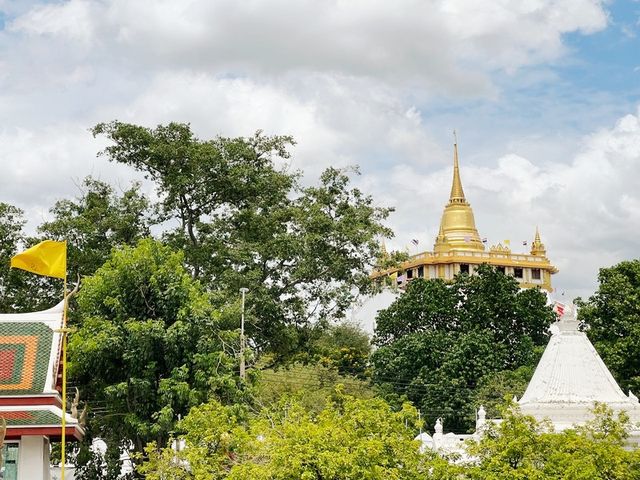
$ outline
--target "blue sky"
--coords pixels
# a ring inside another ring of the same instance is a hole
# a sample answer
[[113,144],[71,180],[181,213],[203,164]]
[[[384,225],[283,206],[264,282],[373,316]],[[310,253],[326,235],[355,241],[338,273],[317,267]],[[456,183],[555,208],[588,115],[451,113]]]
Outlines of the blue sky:
[[90,174],[121,186],[137,177],[132,171],[95,157],[105,141],[92,138],[87,129],[98,122],[118,119],[151,126],[170,121],[188,121],[203,139],[217,135],[251,135],[257,128],[273,134],[292,134],[297,140],[291,167],[304,170],[309,183],[326,167],[359,164],[362,174],[355,182],[382,203],[397,207],[389,225],[397,232],[390,246],[405,249],[415,237],[421,250],[431,248],[450,184],[452,129],[458,130],[463,180],[481,235],[492,241],[529,239],[538,224],[551,259],[561,268],[554,283],[569,296],[587,295],[595,289],[598,268],[637,256],[634,240],[640,227],[640,195],[635,180],[640,174],[640,3],[635,1],[565,0],[351,0],[258,0],[250,3],[227,0],[154,1],[130,0],[79,0],[36,2],[0,0],[0,160],[5,174],[0,179],[1,200],[25,209],[32,229],[46,217],[54,200],[78,194],[79,180]]

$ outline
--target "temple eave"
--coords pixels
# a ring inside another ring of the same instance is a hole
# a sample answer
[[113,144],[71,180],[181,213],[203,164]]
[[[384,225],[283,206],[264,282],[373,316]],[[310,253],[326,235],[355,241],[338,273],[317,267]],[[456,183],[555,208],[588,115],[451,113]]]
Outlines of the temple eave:
[[[22,436],[46,436],[52,441],[61,441],[62,429],[61,425],[39,425],[37,426],[7,426],[5,438],[7,440],[20,440]],[[65,429],[65,434],[67,441],[71,439],[81,441],[84,436],[84,431],[77,426],[67,426]]]

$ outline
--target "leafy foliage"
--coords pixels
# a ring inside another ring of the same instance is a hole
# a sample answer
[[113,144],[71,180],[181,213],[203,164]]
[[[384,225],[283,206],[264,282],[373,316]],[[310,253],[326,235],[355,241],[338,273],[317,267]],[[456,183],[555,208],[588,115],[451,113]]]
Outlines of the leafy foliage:
[[311,414],[295,401],[286,398],[276,407],[262,410],[257,416],[252,417],[234,408],[212,403],[193,409],[183,422],[185,447],[176,457],[174,451],[158,450],[153,445],[148,448],[149,461],[139,469],[151,480],[170,478],[180,479],[277,480],[301,479],[305,480],[336,479],[415,479],[425,475],[431,465],[431,457],[418,454],[418,444],[413,439],[419,423],[417,411],[408,405],[395,413],[380,399],[355,399],[338,391],[331,402],[317,415]]
[[438,417],[443,417],[451,430],[464,430],[473,426],[474,414],[473,393],[485,376],[536,363],[539,352],[534,347],[546,344],[548,327],[556,319],[543,293],[536,289],[520,290],[515,280],[485,265],[480,267],[476,276],[460,275],[450,285],[443,281],[416,279],[409,283],[407,290],[387,309],[379,312],[374,343],[379,347],[372,356],[374,380],[381,384],[387,383],[396,394],[405,395],[422,409],[431,424]]
[[503,409],[505,398],[512,399],[515,395],[518,399],[523,395],[535,369],[535,365],[526,365],[513,370],[506,370],[487,374],[480,379],[476,388],[471,395],[471,404],[475,406],[481,405],[485,408],[488,418],[498,418]]
[[212,397],[227,401],[241,400],[234,375],[236,362],[227,346],[238,344],[235,333],[222,331],[216,323],[216,313],[201,286],[184,269],[182,255],[148,238],[134,247],[122,247],[114,251],[109,259],[93,276],[86,279],[78,297],[79,330],[71,336],[69,348],[70,374],[91,406],[101,413],[92,418],[92,432],[106,441],[111,451],[119,452],[120,446],[130,444],[140,452],[146,443],[153,440],[164,446],[179,416],[185,415],[192,406],[205,402]]
[[640,315],[640,260],[623,261],[614,267],[600,269],[598,277],[600,285],[596,293],[586,301],[577,298],[579,320],[585,323],[588,327],[586,332],[598,352],[622,388],[626,390],[640,391]]
[[297,360],[303,363],[318,364],[331,369],[335,369],[339,374],[354,376],[364,379],[370,376],[369,360],[371,348],[370,336],[357,325],[347,322],[329,325],[319,324],[315,325],[307,342],[307,350],[296,356]]
[[103,152],[110,160],[129,165],[146,174],[155,184],[161,200],[162,220],[171,220],[179,226],[165,234],[165,239],[176,248],[182,249],[193,275],[215,293],[221,307],[238,296],[238,288],[249,287],[250,293],[247,330],[258,350],[275,352],[282,356],[294,354],[305,347],[310,321],[341,317],[356,293],[370,291],[369,272],[380,252],[379,236],[391,236],[391,231],[381,225],[391,209],[375,207],[373,199],[349,185],[350,180],[345,171],[330,168],[323,173],[318,186],[302,187],[298,182],[299,173],[288,173],[282,166],[289,158],[288,148],[294,143],[290,137],[267,137],[259,132],[251,138],[217,138],[207,141],[198,140],[188,125],[173,123],[153,129],[117,122],[96,125],[94,135],[104,135],[113,142]]
[[327,367],[320,364],[311,364],[307,365],[294,364],[275,370],[269,369],[261,371],[258,377],[258,382],[255,388],[253,403],[261,407],[272,407],[276,405],[285,397],[295,398],[305,409],[311,412],[321,412],[331,400],[333,393],[340,384],[343,393],[359,398],[371,398],[375,397],[375,391],[369,383],[354,377],[342,375],[333,367]]
[[639,450],[629,451],[623,447],[629,425],[627,416],[622,414],[617,417],[604,404],[595,407],[595,418],[585,426],[555,434],[549,425],[537,423],[532,417],[524,416],[512,409],[506,412],[503,420],[498,426],[490,427],[480,441],[470,445],[468,452],[479,459],[476,463],[462,468],[459,479],[489,480],[544,480],[548,479],[595,480],[615,479],[620,480],[638,479],[640,470],[640,454]]
[[108,258],[112,248],[122,245],[135,245],[137,241],[150,235],[149,226],[149,201],[141,194],[139,184],[134,184],[119,196],[110,185],[87,176],[82,183],[82,195],[74,200],[64,199],[60,200],[50,209],[53,219],[42,224],[37,229],[44,238],[68,241],[68,275],[72,280],[77,276],[92,275]]

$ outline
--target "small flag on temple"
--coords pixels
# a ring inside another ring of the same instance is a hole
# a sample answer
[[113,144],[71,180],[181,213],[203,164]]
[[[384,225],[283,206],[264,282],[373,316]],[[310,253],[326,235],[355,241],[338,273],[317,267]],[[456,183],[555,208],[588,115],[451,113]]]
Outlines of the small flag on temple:
[[417,239],[412,239],[412,243],[416,246],[419,244],[419,240]]
[[16,268],[24,270],[40,275],[64,279],[66,276],[66,242],[62,242],[49,240],[46,240],[11,258],[10,264],[12,268]]
[[561,317],[564,313],[564,304],[557,302],[555,304],[555,308],[554,308],[558,316]]
[[489,242],[488,241],[488,240],[485,236],[483,239],[482,237],[482,242],[485,243]]
[[510,240],[506,239],[505,241],[504,239],[504,243],[506,246],[510,246]]
[[526,240],[522,242],[523,246],[527,246],[528,244],[528,243]]

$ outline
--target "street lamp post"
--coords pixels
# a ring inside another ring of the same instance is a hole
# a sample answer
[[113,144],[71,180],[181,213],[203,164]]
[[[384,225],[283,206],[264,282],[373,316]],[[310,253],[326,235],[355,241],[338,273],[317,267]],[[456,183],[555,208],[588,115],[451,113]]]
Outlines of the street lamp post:
[[245,295],[248,291],[248,288],[242,287],[240,291],[242,295],[241,323],[240,342],[240,378],[244,381],[246,377],[245,368],[245,356],[244,358],[245,344],[244,326],[245,318]]

